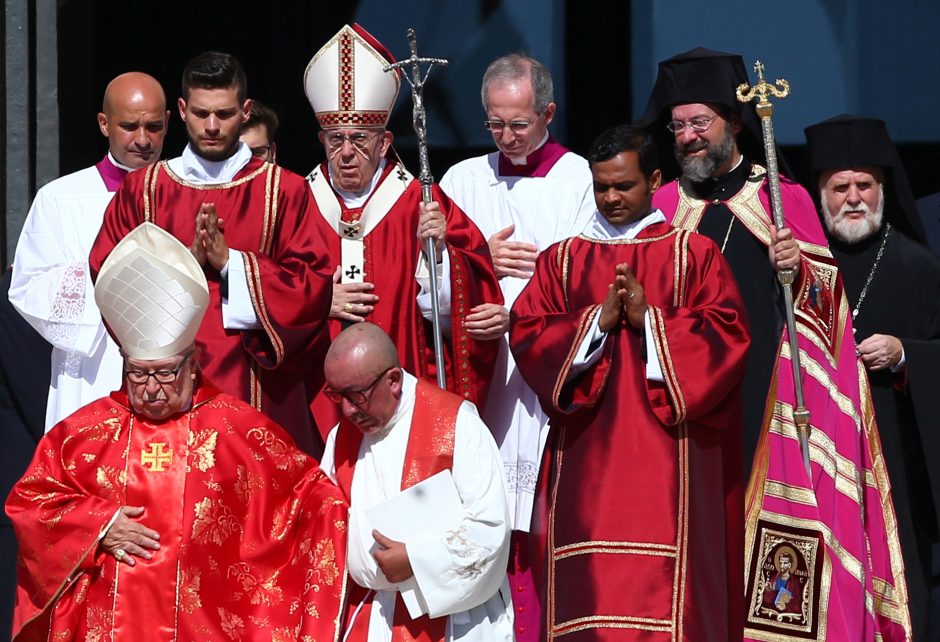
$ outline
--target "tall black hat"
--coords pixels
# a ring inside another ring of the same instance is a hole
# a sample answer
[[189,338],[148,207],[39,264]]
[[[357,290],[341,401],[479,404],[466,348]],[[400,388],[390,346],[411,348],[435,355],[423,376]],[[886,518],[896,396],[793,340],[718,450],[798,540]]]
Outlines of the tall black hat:
[[[745,157],[754,162],[766,164],[760,124],[753,102],[745,104],[737,100],[735,92],[738,86],[749,81],[742,57],[738,54],[722,52],[699,47],[677,55],[659,63],[657,77],[646,110],[639,122],[651,131],[660,150],[664,174],[671,177],[679,173],[674,157],[674,136],[664,128],[671,119],[670,110],[674,105],[694,103],[714,103],[738,114],[742,123],[742,129],[737,138],[738,148]],[[778,153],[778,164],[782,173],[789,174],[786,164]]]
[[[925,243],[925,235],[910,185],[896,149],[889,135],[884,121],[867,117],[843,114],[810,126],[804,130],[808,147],[809,164],[816,182],[823,171],[871,167],[881,167],[885,174],[885,218],[898,230],[921,243]],[[814,185],[811,193],[818,204],[819,200],[818,186]]]

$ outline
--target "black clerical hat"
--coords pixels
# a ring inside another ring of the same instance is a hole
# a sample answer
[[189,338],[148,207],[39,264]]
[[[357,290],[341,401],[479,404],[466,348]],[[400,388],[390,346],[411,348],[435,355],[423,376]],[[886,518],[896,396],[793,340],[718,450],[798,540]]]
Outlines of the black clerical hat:
[[[912,238],[923,243],[925,236],[911,188],[896,148],[889,135],[884,121],[867,117],[843,114],[805,128],[809,164],[816,181],[822,171],[872,167],[883,168],[885,175],[885,217],[894,226]],[[815,184],[811,191],[815,200],[819,199],[819,187]]]
[[[670,175],[678,170],[674,158],[674,137],[664,128],[671,119],[670,110],[674,105],[696,103],[715,103],[739,114],[743,127],[737,138],[738,148],[748,160],[766,165],[766,157],[763,146],[760,122],[753,103],[740,103],[736,97],[736,88],[743,83],[750,83],[742,57],[738,54],[723,52],[699,47],[670,58],[659,63],[657,77],[645,111],[639,122],[653,134],[660,151],[665,174]],[[787,166],[778,152],[778,163],[781,173],[790,175]]]

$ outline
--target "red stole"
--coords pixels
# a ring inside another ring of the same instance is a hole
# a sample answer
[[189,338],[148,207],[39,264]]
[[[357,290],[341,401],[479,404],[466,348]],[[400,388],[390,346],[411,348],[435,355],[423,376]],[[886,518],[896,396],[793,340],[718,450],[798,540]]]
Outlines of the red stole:
[[[402,474],[401,491],[442,471],[452,469],[457,411],[463,399],[455,394],[439,389],[432,383],[419,379],[416,386],[414,410]],[[447,617],[431,618],[426,614],[415,620],[411,619],[399,594],[396,600],[392,638],[393,642],[436,642],[444,639]],[[343,418],[338,429],[335,448],[336,474],[337,483],[350,501],[352,480],[363,434],[350,422]],[[367,639],[371,595],[357,617],[357,625],[347,634],[350,642]],[[349,626],[349,617],[366,591],[354,584],[346,613],[346,626]]]

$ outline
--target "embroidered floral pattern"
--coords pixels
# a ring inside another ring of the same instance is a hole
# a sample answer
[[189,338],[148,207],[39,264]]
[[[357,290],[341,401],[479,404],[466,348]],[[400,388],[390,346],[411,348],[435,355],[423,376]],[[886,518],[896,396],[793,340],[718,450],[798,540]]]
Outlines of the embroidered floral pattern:
[[201,577],[199,571],[191,569],[182,569],[179,586],[180,593],[180,597],[179,601],[180,609],[189,614],[194,613],[196,609],[201,608],[202,604],[199,594]]
[[457,574],[462,577],[469,578],[476,578],[483,572],[488,561],[492,558],[493,552],[490,548],[477,545],[470,540],[465,525],[447,532],[445,539],[448,550],[459,558],[463,563],[457,568]]
[[233,532],[241,530],[241,525],[229,508],[220,502],[213,504],[209,498],[205,498],[195,504],[196,519],[193,524],[192,537],[194,541],[203,543],[210,542],[220,546],[224,543]]
[[214,452],[217,444],[218,432],[214,430],[209,429],[190,432],[188,442],[190,457],[189,463],[190,467],[194,467],[203,472],[206,472],[215,466],[215,459]]
[[245,624],[243,619],[237,615],[229,612],[219,606],[218,611],[222,630],[231,640],[242,640],[242,635],[245,631]]

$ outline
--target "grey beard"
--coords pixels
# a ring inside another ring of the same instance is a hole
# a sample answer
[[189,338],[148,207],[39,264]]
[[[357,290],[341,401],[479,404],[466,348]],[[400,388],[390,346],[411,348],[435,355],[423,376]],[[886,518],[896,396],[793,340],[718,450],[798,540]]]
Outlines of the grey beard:
[[834,238],[846,244],[852,244],[860,242],[869,238],[876,234],[882,227],[884,203],[883,186],[880,186],[880,195],[878,207],[873,211],[863,202],[858,208],[866,213],[863,219],[856,221],[845,220],[845,212],[851,208],[844,204],[837,215],[832,215],[825,200],[825,195],[821,195],[821,207],[823,214],[823,220],[829,234]]
[[719,168],[731,158],[734,142],[733,134],[727,128],[724,134],[714,145],[708,144],[705,157],[688,157],[677,145],[676,150],[676,157],[681,167],[684,176],[697,183],[713,177]]

